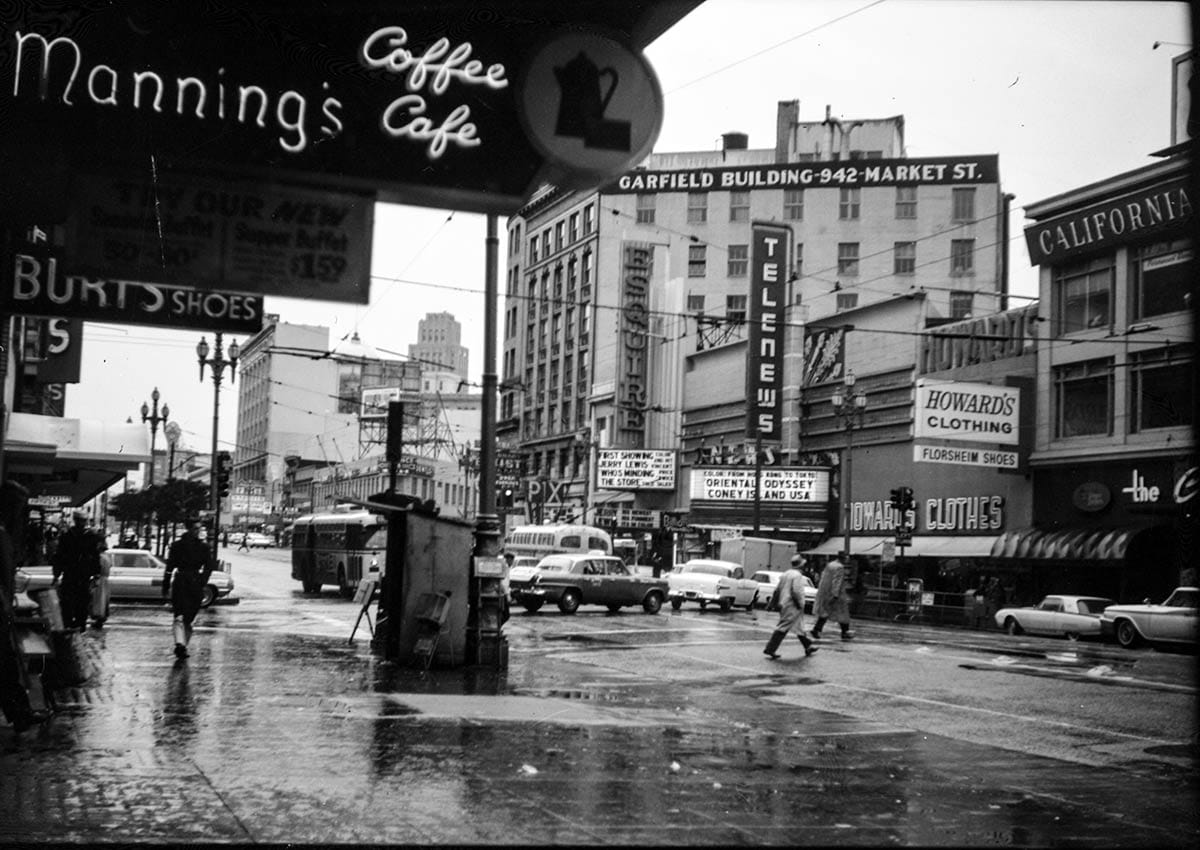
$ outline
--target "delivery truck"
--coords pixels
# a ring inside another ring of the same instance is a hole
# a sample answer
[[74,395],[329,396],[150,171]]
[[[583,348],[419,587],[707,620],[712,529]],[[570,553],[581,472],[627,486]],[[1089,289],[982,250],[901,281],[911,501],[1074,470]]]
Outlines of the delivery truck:
[[723,539],[719,543],[717,558],[738,563],[743,566],[744,575],[749,576],[760,570],[776,571],[780,572],[788,570],[792,558],[797,552],[795,543],[791,541],[752,537],[735,537]]

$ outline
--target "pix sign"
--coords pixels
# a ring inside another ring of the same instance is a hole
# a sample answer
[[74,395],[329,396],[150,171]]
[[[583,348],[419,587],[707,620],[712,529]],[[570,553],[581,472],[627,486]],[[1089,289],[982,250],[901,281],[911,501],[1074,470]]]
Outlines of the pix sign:
[[[657,136],[661,98],[641,99],[657,86],[638,51],[696,4],[690,0],[596,0],[585,4],[545,0],[480,6],[461,0],[397,3],[384,0],[214,0],[204,3],[133,0],[118,3],[93,1],[74,4],[5,3],[0,12],[0,149],[26,152],[40,144],[64,147],[73,173],[106,173],[118,159],[148,178],[186,171],[379,193],[380,200],[497,213],[514,212],[542,179],[547,156],[566,143],[576,146],[560,162],[602,180],[631,168]],[[522,98],[527,112],[540,113],[542,103],[554,104],[556,122],[546,138],[528,139],[519,112]],[[581,40],[572,34],[603,29],[616,37]],[[524,79],[537,91],[518,91]]]

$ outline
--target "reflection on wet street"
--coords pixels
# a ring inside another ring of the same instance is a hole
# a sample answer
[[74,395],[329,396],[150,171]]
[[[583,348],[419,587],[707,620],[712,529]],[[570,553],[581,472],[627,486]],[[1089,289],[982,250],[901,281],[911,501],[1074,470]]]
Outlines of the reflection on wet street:
[[[418,672],[379,661],[359,642],[209,626],[198,631],[190,660],[178,663],[170,656],[164,615],[156,611],[134,623],[83,636],[93,680],[60,693],[61,714],[42,730],[19,737],[3,730],[0,790],[13,804],[0,821],[1,840],[589,844],[797,844],[845,844],[1190,844],[1197,833],[1193,772],[1161,766],[1136,776],[1141,791],[1135,804],[1124,783],[1091,765],[1041,757],[798,704],[798,694],[819,692],[842,677],[835,666],[792,661],[719,681],[674,681],[656,673],[671,661],[664,647],[683,645],[669,628],[632,637],[637,628],[553,629],[540,636],[513,632],[514,652],[508,673],[472,670]],[[704,626],[689,633],[690,645],[704,651],[742,628]],[[758,633],[744,651],[757,670]]]

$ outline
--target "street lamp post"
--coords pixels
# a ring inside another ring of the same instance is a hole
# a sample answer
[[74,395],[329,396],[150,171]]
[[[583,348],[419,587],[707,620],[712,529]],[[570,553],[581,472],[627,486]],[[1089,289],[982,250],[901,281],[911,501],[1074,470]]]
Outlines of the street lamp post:
[[177,422],[168,422],[164,429],[164,433],[168,441],[169,447],[168,481],[173,481],[174,464],[174,460],[177,444],[181,436],[181,428]]
[[830,399],[835,414],[842,419],[846,437],[845,453],[842,464],[841,488],[843,517],[843,532],[844,538],[843,557],[848,564],[851,551],[851,541],[852,486],[851,480],[853,445],[853,431],[855,427],[861,427],[862,417],[867,405],[867,398],[863,393],[854,393],[855,377],[852,371],[847,370],[843,380],[843,387],[836,390]]
[[213,563],[217,562],[220,507],[220,498],[217,482],[217,464],[220,390],[224,368],[228,366],[231,385],[234,381],[236,366],[240,351],[237,341],[230,342],[227,357],[223,356],[222,345],[222,333],[218,331],[215,335],[212,357],[208,357],[211,349],[203,336],[196,347],[200,371],[200,379],[203,383],[205,364],[209,366],[214,388],[210,470],[211,509],[213,514],[212,531],[210,545]]
[[149,486],[153,486],[154,480],[154,455],[156,436],[159,424],[166,422],[169,416],[169,407],[164,403],[161,414],[159,414],[159,404],[160,394],[156,386],[152,392],[151,397],[153,404],[153,409],[145,401],[140,408],[142,423],[149,423],[151,430],[151,457],[148,480]]

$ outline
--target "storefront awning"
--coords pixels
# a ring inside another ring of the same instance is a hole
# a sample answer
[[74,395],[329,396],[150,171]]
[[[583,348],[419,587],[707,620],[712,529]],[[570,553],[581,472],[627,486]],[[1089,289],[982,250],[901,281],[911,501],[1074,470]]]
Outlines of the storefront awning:
[[[947,536],[919,535],[913,537],[911,543],[903,548],[904,557],[988,557],[998,537],[993,536]],[[882,555],[885,542],[895,539],[891,536],[870,537],[866,536],[851,537],[851,550],[853,555]],[[805,551],[805,555],[835,555],[844,549],[844,538],[834,537],[816,547]],[[901,551],[898,546],[894,549],[897,556]]]
[[141,464],[150,462],[149,436],[143,424],[123,423],[117,424],[87,419],[72,419],[15,412],[9,416],[3,444],[6,473],[19,475],[22,482],[28,482],[32,496],[55,496],[65,498],[68,505],[80,505],[102,492]]
[[1166,533],[1165,526],[1141,525],[1103,528],[1084,528],[1070,527],[1045,530],[1031,526],[1007,532],[996,539],[990,554],[996,558],[1072,560],[1119,560],[1124,558],[1131,543],[1139,535],[1160,530]]

